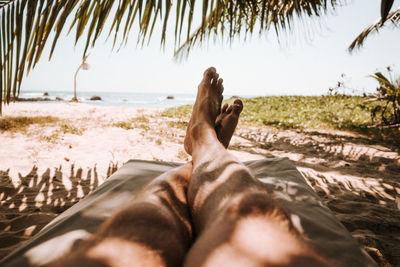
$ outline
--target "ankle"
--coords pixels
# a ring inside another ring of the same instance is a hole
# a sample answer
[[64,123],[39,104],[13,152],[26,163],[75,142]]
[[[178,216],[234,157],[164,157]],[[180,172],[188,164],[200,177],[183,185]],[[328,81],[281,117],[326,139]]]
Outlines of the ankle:
[[209,123],[205,121],[200,121],[202,122],[197,122],[193,124],[190,130],[190,135],[192,142],[192,146],[196,146],[196,144],[201,144],[202,146],[211,141],[211,142],[215,141],[219,142],[216,136],[215,130]]

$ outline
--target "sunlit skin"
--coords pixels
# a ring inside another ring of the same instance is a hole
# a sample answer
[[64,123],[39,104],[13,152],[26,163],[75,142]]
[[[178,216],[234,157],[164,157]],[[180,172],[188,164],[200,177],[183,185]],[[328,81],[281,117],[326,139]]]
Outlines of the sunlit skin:
[[[124,207],[103,224],[92,238],[84,242],[74,251],[50,265],[57,266],[76,266],[84,264],[86,266],[177,266],[182,265],[184,257],[193,242],[192,226],[190,218],[186,195],[189,182],[192,172],[192,163],[188,163],[180,167],[171,170],[154,179],[142,189],[126,207]],[[215,131],[218,138],[222,143],[227,148],[238,122],[239,116],[243,108],[243,103],[237,99],[233,105],[225,105],[219,112],[215,124]]]
[[243,103],[238,99],[231,105],[226,105],[221,108],[223,88],[223,82],[214,68],[208,68],[198,88],[198,92],[184,142],[185,151],[192,156],[192,162],[169,171],[151,181],[135,196],[133,200],[101,225],[98,231],[88,240],[84,241],[72,252],[50,265],[57,266],[154,266],[193,266],[269,266],[276,265],[309,266],[329,266],[330,264],[316,254],[296,232],[286,214],[282,211],[262,185],[245,166],[226,150],[237,125],[240,113],[243,109]]
[[[320,257],[296,234],[287,216],[279,207],[260,183],[243,164],[228,152],[219,140],[215,131],[215,124],[221,104],[223,88],[222,81],[214,68],[210,68],[205,71],[203,79],[198,88],[197,98],[184,142],[186,151],[193,156],[193,172],[189,182],[187,197],[193,224],[193,232],[197,237],[185,259],[184,266],[263,266],[282,265],[305,266],[330,266],[327,262]],[[233,106],[234,111],[242,108]]]

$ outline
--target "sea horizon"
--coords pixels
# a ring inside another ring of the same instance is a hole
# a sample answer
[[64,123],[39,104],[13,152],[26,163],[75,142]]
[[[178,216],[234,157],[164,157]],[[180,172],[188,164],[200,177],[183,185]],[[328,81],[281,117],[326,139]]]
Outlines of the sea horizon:
[[[82,91],[77,93],[77,97],[80,102],[100,106],[124,106],[148,108],[166,108],[190,104],[194,104],[196,98],[196,94],[178,93],[149,93],[129,92],[95,91]],[[56,91],[34,90],[30,91],[26,90],[27,91],[21,91],[19,98],[47,98],[51,101],[33,101],[36,103],[51,103],[58,102],[61,100],[68,101],[73,98],[73,91]],[[228,99],[237,96],[243,98],[258,97],[255,95],[224,95],[224,99]],[[98,96],[102,99],[94,101],[89,99],[94,96]]]

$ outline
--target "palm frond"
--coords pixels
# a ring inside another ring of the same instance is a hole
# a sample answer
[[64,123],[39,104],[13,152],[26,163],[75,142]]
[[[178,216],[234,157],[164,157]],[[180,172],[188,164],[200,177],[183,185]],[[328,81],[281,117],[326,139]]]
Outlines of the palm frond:
[[[373,33],[378,32],[380,32],[378,31],[388,23],[384,24],[383,23],[382,17],[374,23],[364,29],[356,38],[351,44],[348,49],[351,53],[354,49],[361,47],[368,36],[369,36]],[[395,27],[400,27],[400,7],[389,13],[386,20],[390,21],[392,26]]]
[[388,94],[392,93],[396,91],[396,85],[380,72],[376,72],[374,75],[370,75],[370,77],[374,78],[385,91]]
[[[316,18],[321,16],[336,8],[336,6],[343,5],[346,1],[280,1],[278,6],[275,1],[227,1],[217,0],[212,2],[209,7],[210,11],[207,16],[203,16],[202,24],[192,33],[182,45],[175,50],[175,58],[179,60],[188,55],[191,49],[197,44],[203,43],[204,37],[209,37],[213,35],[214,38],[220,37],[221,40],[225,37],[230,41],[237,37],[244,36],[244,39],[255,32],[261,33],[269,31],[273,29],[279,40],[281,33],[291,31],[295,23],[295,19],[301,20],[308,19],[312,21]],[[311,24],[306,25],[311,27]]]
[[[36,66],[40,59],[46,46],[51,46],[49,58],[51,58],[56,48],[60,35],[65,27],[69,31],[75,31],[75,43],[84,38],[85,46],[82,57],[86,56],[89,48],[94,46],[104,30],[107,21],[110,21],[111,28],[108,32],[108,36],[114,36],[114,46],[119,40],[121,45],[126,44],[131,28],[136,29],[138,33],[137,41],[143,45],[152,37],[153,30],[158,24],[162,30],[160,41],[163,46],[167,40],[167,32],[170,12],[175,9],[176,15],[174,36],[176,51],[189,51],[193,45],[204,42],[212,36],[227,37],[230,41],[236,36],[251,34],[258,29],[259,33],[273,29],[279,37],[280,33],[289,30],[293,27],[295,17],[302,18],[317,17],[346,2],[346,0],[287,0],[283,1],[271,0],[204,0],[199,3],[200,9],[195,8],[196,0],[176,0],[173,4],[171,0],[36,0],[0,0],[0,115],[2,102],[8,103],[19,95],[23,76]],[[192,33],[194,22],[199,27]],[[68,24],[68,18],[72,18],[72,23]],[[200,21],[193,22],[198,16]],[[195,11],[201,13],[195,16]]]
[[390,11],[393,4],[394,0],[382,0],[381,3],[381,15],[382,23],[384,23],[385,22]]

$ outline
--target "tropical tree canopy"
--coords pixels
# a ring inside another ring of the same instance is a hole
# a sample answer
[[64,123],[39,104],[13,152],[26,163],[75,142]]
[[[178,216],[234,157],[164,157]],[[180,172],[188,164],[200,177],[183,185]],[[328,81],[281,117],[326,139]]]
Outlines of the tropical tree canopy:
[[[19,95],[21,84],[24,74],[29,72],[38,62],[46,46],[50,46],[50,59],[53,54],[63,28],[75,33],[75,44],[82,38],[86,43],[82,57],[86,56],[89,47],[94,46],[102,32],[107,21],[112,25],[108,32],[113,37],[114,47],[118,42],[121,46],[127,42],[129,33],[133,28],[138,31],[138,41],[143,45],[146,40],[150,40],[155,27],[162,27],[160,39],[163,46],[166,40],[167,25],[174,23],[174,32],[175,52],[176,56],[188,53],[193,46],[204,42],[212,36],[217,36],[230,40],[235,37],[249,34],[266,32],[273,30],[279,37],[282,32],[289,31],[294,27],[295,19],[313,19],[325,14],[346,3],[346,0],[213,0],[204,0],[198,4],[201,8],[195,8],[196,0],[177,0],[173,2],[169,0],[121,0],[117,1],[111,0],[0,0],[0,115],[2,102],[8,103]],[[393,0],[382,0],[382,17],[385,18],[391,7]],[[175,9],[175,21],[169,20],[170,14]],[[195,22],[196,29],[192,31]],[[195,17],[200,19],[194,22]]]
[[[349,47],[349,51],[352,52],[354,49],[359,48],[363,45],[367,37],[374,33],[378,32],[381,28],[389,24],[389,26],[396,27],[400,27],[400,8],[398,8],[386,15],[386,16],[379,19],[374,23],[365,28],[356,38],[351,44]],[[383,23],[387,20],[385,24]]]

